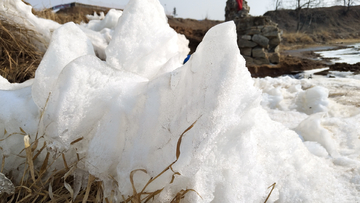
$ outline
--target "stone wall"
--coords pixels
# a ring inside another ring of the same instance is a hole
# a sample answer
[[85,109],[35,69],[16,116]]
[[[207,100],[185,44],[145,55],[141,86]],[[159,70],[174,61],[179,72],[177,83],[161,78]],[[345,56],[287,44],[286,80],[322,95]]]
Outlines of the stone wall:
[[248,64],[253,64],[257,65],[266,64],[277,64],[280,62],[279,45],[281,41],[281,32],[275,23],[274,23],[267,17],[262,16],[258,17],[254,17],[248,16],[249,17],[234,19],[237,28],[238,38],[238,45],[242,54],[246,60]]
[[239,11],[237,9],[237,4],[236,0],[228,0],[226,6],[225,12],[225,16],[227,21],[232,20],[235,22],[237,28],[238,40],[238,45],[243,56],[246,59],[247,65],[279,64],[280,60],[279,45],[281,41],[281,31],[278,27],[276,23],[272,22],[269,17],[265,16],[254,17],[248,15],[250,7],[247,6],[247,2],[245,0],[243,6],[244,9]]

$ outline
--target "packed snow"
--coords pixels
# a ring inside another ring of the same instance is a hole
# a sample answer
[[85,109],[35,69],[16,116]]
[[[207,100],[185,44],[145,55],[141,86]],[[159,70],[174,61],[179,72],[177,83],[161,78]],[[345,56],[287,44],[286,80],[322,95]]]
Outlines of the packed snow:
[[[136,190],[141,190],[149,179],[157,175],[178,158],[172,169],[180,174],[171,182],[173,172],[168,171],[146,190],[165,189],[152,201],[157,202],[170,202],[177,192],[183,189],[193,189],[198,193],[187,193],[183,202],[264,202],[270,190],[269,186],[276,184],[268,202],[360,202],[360,149],[359,133],[360,111],[358,102],[360,98],[360,81],[355,78],[319,78],[298,80],[288,77],[253,79],[245,66],[245,60],[240,54],[237,44],[236,28],[233,22],[226,22],[210,29],[197,49],[186,64],[181,64],[189,51],[187,39],[169,27],[164,10],[158,0],[131,0],[123,12],[113,10],[104,17],[94,16],[89,24],[65,23],[51,33],[50,45],[33,79],[21,84],[11,84],[0,76],[0,157],[6,157],[5,172],[22,173],[20,165],[25,160],[18,156],[24,145],[20,128],[34,140],[37,132],[42,143],[46,141],[48,151],[54,154],[64,153],[69,163],[78,162],[73,174],[76,180],[73,189],[87,184],[85,177],[91,174],[104,183],[105,195],[110,196],[115,191],[116,202],[133,194],[129,176],[131,172],[143,168],[148,174],[137,172],[134,176]],[[43,20],[32,15],[31,10],[19,0],[2,1],[2,12],[9,16],[27,18],[35,30],[43,33],[44,27],[37,27]],[[192,128],[183,135],[178,156],[176,149],[181,134],[193,124]],[[10,133],[20,133],[9,137]],[[62,159],[57,166],[62,166]]]

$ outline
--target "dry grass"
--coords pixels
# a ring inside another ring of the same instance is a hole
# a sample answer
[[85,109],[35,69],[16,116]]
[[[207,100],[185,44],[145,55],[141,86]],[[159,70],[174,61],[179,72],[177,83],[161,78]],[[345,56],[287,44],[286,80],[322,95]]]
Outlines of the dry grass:
[[[5,128],[4,136],[5,138],[0,140],[0,142],[12,136],[24,136],[24,148],[17,156],[25,159],[23,164],[25,167],[19,184],[15,186],[15,193],[3,198],[7,202],[14,202],[18,203],[25,202],[37,202],[35,203],[52,202],[102,202],[103,198],[103,186],[101,181],[96,181],[93,175],[89,175],[87,187],[84,189],[80,190],[78,194],[74,194],[74,189],[70,186],[74,184],[73,174],[77,167],[77,163],[81,161],[79,155],[76,162],[69,164],[67,163],[64,153],[58,153],[51,157],[48,151],[44,160],[39,160],[39,155],[43,152],[46,147],[46,141],[40,148],[39,144],[43,138],[43,137],[36,134],[33,143],[28,142],[30,139],[28,134],[21,128],[19,128],[20,132],[16,133],[8,134]],[[52,166],[58,159],[62,159],[64,167],[59,170],[55,170],[51,171]],[[4,165],[6,162],[4,155],[3,157],[1,171],[4,169]],[[40,168],[34,166],[35,161],[37,163],[42,163]],[[43,117],[43,112],[42,110],[39,121],[39,125]],[[11,178],[13,174],[9,173],[8,175],[14,182],[14,177]],[[47,105],[50,95],[49,96],[45,104]],[[25,150],[25,157],[22,155]],[[77,141],[72,142],[74,145]]]
[[[17,203],[26,202],[31,202],[42,203],[46,202],[69,203],[92,202],[97,203],[104,202],[109,203],[114,202],[114,196],[110,197],[104,198],[104,190],[103,183],[90,174],[88,178],[88,182],[87,187],[82,189],[76,195],[72,186],[74,183],[73,173],[77,168],[77,163],[81,161],[79,155],[76,162],[69,164],[68,163],[63,153],[58,153],[53,159],[49,151],[43,161],[40,168],[34,167],[34,162],[38,162],[39,155],[43,152],[46,147],[46,141],[39,150],[39,144],[42,137],[35,137],[35,142],[29,143],[29,135],[20,127],[20,132],[7,135],[5,139],[0,140],[0,142],[14,135],[20,135],[24,136],[24,143],[25,147],[22,151],[26,153],[25,159],[23,164],[25,165],[23,174],[19,185],[15,186],[15,193],[6,197],[2,196],[4,202],[13,202]],[[122,203],[146,203],[154,200],[158,194],[162,193],[164,186],[152,192],[146,191],[147,187],[166,172],[171,170],[173,174],[170,184],[173,183],[174,179],[182,174],[174,171],[172,167],[178,160],[181,154],[180,148],[183,137],[196,123],[196,120],[192,125],[185,130],[180,136],[177,143],[176,154],[176,160],[167,167],[155,177],[151,177],[140,192],[135,189],[133,177],[136,172],[148,173],[145,169],[139,169],[133,170],[130,174],[130,180],[133,191],[133,196],[123,197]],[[172,198],[171,203],[180,203],[187,193],[194,192],[201,198],[200,194],[193,189],[182,189]],[[63,163],[63,169],[59,170],[50,171],[51,167],[57,159],[62,159]],[[270,191],[264,203],[266,203],[275,187],[276,183],[269,187]],[[4,156],[1,168],[4,169],[5,160]],[[78,139],[71,144],[75,144],[83,139]],[[8,133],[5,130],[5,135]]]
[[[90,175],[88,179],[89,181],[86,189],[81,190],[78,195],[74,198],[74,189],[70,186],[74,184],[74,180],[71,175],[75,171],[77,162],[68,165],[63,154],[58,155],[52,162],[49,151],[44,159],[40,168],[34,168],[34,161],[39,161],[37,158],[40,153],[46,148],[46,143],[39,149],[37,149],[39,141],[38,139],[32,143],[28,143],[25,139],[25,149],[26,155],[25,168],[19,185],[15,185],[15,193],[7,197],[6,201],[19,203],[22,202],[37,202],[41,203],[46,202],[102,202],[103,194],[102,182],[96,181],[94,177]],[[64,168],[60,170],[49,171],[54,161],[63,157]],[[25,138],[29,135],[20,134],[25,136]]]
[[[190,130],[196,123],[198,121],[195,121],[192,125],[185,130],[180,136],[177,143],[176,154],[176,160],[163,170],[163,171],[153,178],[152,176],[147,183],[140,192],[137,192],[134,185],[133,177],[135,173],[139,171],[140,172],[147,173],[147,171],[143,169],[141,169],[133,170],[130,175],[130,180],[132,185],[133,191],[133,195],[127,198],[123,197],[125,203],[131,202],[132,203],[144,203],[148,202],[153,199],[156,195],[160,194],[164,188],[164,187],[155,191],[151,192],[147,192],[146,189],[150,184],[166,172],[170,170],[174,173],[173,174],[170,184],[172,183],[177,175],[182,175],[178,172],[175,172],[172,168],[173,165],[177,162],[179,158],[181,153],[180,148],[183,136],[184,136],[186,132]],[[183,199],[188,192],[194,192],[200,196],[201,197],[195,190],[191,189],[181,189],[175,196],[171,201],[171,203],[180,203],[181,199]]]
[[[46,147],[46,141],[40,149],[39,143],[43,137],[38,138],[38,134],[35,135],[35,142],[29,143],[29,136],[21,127],[19,133],[7,134],[6,129],[4,133],[5,137],[2,141],[14,135],[20,136],[24,136],[24,148],[18,156],[21,157],[21,153],[25,151],[26,155],[24,158],[24,171],[19,185],[15,186],[15,193],[3,198],[5,202],[14,202],[18,203],[25,202],[34,202],[38,203],[49,202],[71,202],[75,203],[80,202],[93,202],[97,203],[104,202],[108,203],[113,202],[114,197],[104,198],[104,190],[103,183],[91,175],[89,175],[87,187],[83,189],[76,195],[72,186],[74,184],[73,173],[77,168],[77,163],[82,160],[79,156],[76,162],[69,164],[68,163],[63,153],[58,153],[54,158],[48,151],[44,160],[38,160],[39,155],[43,152]],[[152,200],[165,188],[163,187],[153,192],[147,192],[145,188],[167,171],[171,170],[173,173],[173,177],[170,183],[174,181],[176,175],[181,175],[177,172],[174,172],[172,167],[177,161],[181,153],[180,148],[182,139],[186,132],[190,130],[195,125],[196,121],[182,133],[178,140],[176,152],[176,160],[155,177],[150,179],[144,187],[141,192],[137,192],[134,185],[133,177],[136,172],[141,171],[147,173],[145,169],[138,169],[131,172],[130,179],[133,190],[133,195],[123,199],[123,203],[131,202],[132,203],[144,203]],[[170,203],[179,203],[189,191],[197,193],[194,189],[183,189],[178,192]],[[51,167],[55,161],[61,159],[63,162],[63,169],[59,170],[50,171]],[[34,167],[34,162],[40,162],[42,163],[40,168]],[[4,156],[1,168],[4,169],[5,160]],[[72,144],[80,141],[83,139],[76,139]],[[40,119],[42,119],[43,112]]]
[[[39,50],[34,44],[37,43],[41,43],[47,46],[46,42],[37,36],[35,31],[15,23],[11,20],[0,14],[0,75],[7,79],[10,83],[20,83],[25,81],[34,77],[35,72],[42,59],[44,52]],[[53,20],[61,24],[63,24],[71,21],[76,23],[87,22],[86,14],[92,14],[92,10],[80,8],[73,8],[72,12],[66,13],[55,13],[48,9],[46,9],[39,11],[33,10],[33,13],[39,17]]]
[[88,14],[80,9],[76,9],[80,11],[76,12],[66,13],[55,13],[50,9],[45,9],[43,10],[33,10],[32,12],[37,16],[43,18],[52,20],[62,24],[69,22],[73,22],[79,24],[82,22],[88,23],[86,22],[90,21],[86,18],[86,14]]
[[38,50],[38,48],[33,44],[37,42],[44,44],[43,40],[38,37],[34,31],[13,22],[0,14],[0,75],[9,80],[9,82],[23,82],[29,79],[34,77],[34,73],[40,62],[44,53]]
[[293,33],[285,33],[282,35],[284,43],[295,44],[293,43],[300,44],[310,44],[314,43],[314,41],[308,34],[297,32]]

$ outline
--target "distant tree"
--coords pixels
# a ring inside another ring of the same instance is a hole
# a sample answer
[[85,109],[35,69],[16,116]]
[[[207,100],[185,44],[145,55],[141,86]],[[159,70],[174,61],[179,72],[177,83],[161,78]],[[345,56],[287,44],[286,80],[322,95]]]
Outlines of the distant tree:
[[176,6],[175,8],[174,6],[173,12],[173,16],[177,16]]
[[275,2],[275,11],[279,10],[281,8],[282,4],[282,0],[275,0],[274,4]]
[[[303,22],[301,25],[301,16],[302,12],[305,8],[309,9],[310,8],[318,7],[323,4],[323,0],[295,0],[295,9],[297,17],[297,26],[296,31],[300,31],[302,28],[304,24]],[[311,19],[310,20],[311,22]]]
[[356,5],[354,4],[358,1],[354,0],[336,0],[336,2],[340,2],[341,3],[342,1],[344,8],[345,6],[345,14],[349,11],[351,6]]

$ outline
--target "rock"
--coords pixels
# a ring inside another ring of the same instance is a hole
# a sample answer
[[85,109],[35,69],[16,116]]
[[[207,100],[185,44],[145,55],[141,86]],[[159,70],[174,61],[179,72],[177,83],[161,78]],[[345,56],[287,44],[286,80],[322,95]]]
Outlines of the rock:
[[264,48],[253,48],[252,51],[252,57],[257,58],[267,58],[267,55]]
[[277,24],[271,21],[270,17],[266,16],[258,16],[254,17],[248,15],[250,9],[248,6],[246,1],[243,1],[243,10],[238,11],[238,5],[237,0],[227,0],[226,4],[225,13],[225,17],[226,21],[233,20],[236,25],[236,29],[238,36],[238,45],[240,49],[240,52],[246,60],[248,64],[255,64],[259,65],[264,64],[269,64],[268,53],[274,53],[272,56],[272,63],[279,63],[280,58],[279,51],[279,45],[281,42],[281,32],[279,29]]
[[[241,39],[248,40],[250,41],[252,39],[251,35],[243,35],[242,34]],[[0,48],[1,48],[1,47],[0,46]]]
[[252,28],[246,31],[247,36],[248,35],[260,34],[261,32],[261,31],[255,28]]
[[276,46],[273,51],[273,52],[278,53],[280,52],[280,46]]
[[258,16],[260,17],[254,17],[253,20],[255,26],[262,26],[266,25],[266,17],[262,16]]
[[278,35],[278,31],[274,31],[269,33],[263,34],[263,35],[267,37],[276,37]]
[[243,56],[247,56],[251,57],[252,52],[252,48],[241,48],[240,51]]
[[252,41],[253,41],[260,45],[261,46],[265,48],[267,48],[269,43],[269,39],[261,35],[257,34],[255,34],[254,36],[253,34]]
[[239,39],[238,42],[238,44],[240,48],[245,48],[243,47],[247,48],[251,48],[256,46],[257,44],[257,43],[250,41],[242,39]]
[[278,28],[272,25],[268,25],[270,26],[264,26],[263,30],[262,28],[262,32],[263,34],[270,33],[276,31],[278,32]]
[[278,32],[277,37],[270,39],[269,43],[270,47],[275,47],[279,45],[281,41],[281,38],[279,33]]
[[234,20],[237,27],[237,30],[240,31],[244,31],[248,30],[248,29],[253,27],[253,18],[251,17],[248,17],[244,18],[236,19]]
[[247,66],[253,64],[253,58],[248,56],[243,56],[246,62],[246,64]]
[[238,10],[238,4],[236,0],[227,0],[225,10],[225,21],[228,21],[233,20],[237,18],[243,18],[248,16],[249,14],[250,8],[245,0],[243,2],[243,8],[242,10]]
[[279,53],[280,51],[280,46],[279,45],[277,46],[273,47],[275,46],[271,46],[268,50],[269,54],[270,52],[273,53]]
[[269,61],[274,64],[276,64],[280,63],[280,54],[278,53],[269,53]]
[[269,64],[270,63],[268,58],[253,58],[253,63],[257,65]]

